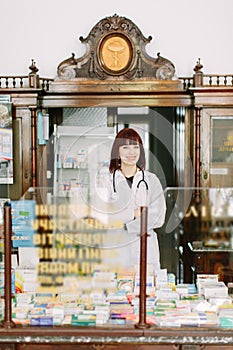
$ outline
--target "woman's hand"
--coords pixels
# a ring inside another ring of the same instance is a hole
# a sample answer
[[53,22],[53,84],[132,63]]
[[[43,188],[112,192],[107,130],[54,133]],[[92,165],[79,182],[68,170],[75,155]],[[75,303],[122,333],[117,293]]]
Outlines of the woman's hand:
[[134,218],[136,218],[140,217],[140,208],[136,208],[135,210],[134,208]]

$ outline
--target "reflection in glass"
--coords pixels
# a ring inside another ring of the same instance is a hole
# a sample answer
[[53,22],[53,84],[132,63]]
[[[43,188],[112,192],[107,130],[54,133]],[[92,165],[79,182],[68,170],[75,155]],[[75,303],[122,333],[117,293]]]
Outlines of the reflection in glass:
[[[33,245],[21,244],[18,236],[18,261],[13,268],[15,292],[12,318],[17,324],[32,325],[65,325],[88,326],[134,324],[138,321],[139,307],[139,266],[121,264],[126,258],[122,244],[125,238],[117,236],[118,225],[121,225],[120,221],[109,227],[108,219],[104,221],[94,215],[77,217],[70,203],[57,196],[51,196],[51,188],[31,189],[14,207],[20,208],[21,224],[25,228],[25,219],[28,223],[24,204],[31,201],[34,211],[31,215],[30,224],[33,231]],[[233,221],[232,198],[233,188],[200,188],[201,202],[196,203],[195,188],[167,188],[165,193],[168,209],[166,221],[159,234],[169,235],[179,231],[179,257],[176,272],[166,269],[166,262],[162,269],[155,274],[150,265],[147,266],[147,302],[146,306],[147,320],[151,325],[164,327],[199,326],[205,325],[223,328],[226,323],[225,314],[232,303],[228,282],[232,282],[233,273],[232,248]],[[166,246],[168,261],[176,247]],[[17,233],[14,232],[13,242]]]

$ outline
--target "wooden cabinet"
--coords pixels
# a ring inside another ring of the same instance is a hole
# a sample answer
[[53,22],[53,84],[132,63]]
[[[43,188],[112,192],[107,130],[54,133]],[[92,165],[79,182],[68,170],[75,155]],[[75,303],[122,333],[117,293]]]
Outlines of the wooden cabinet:
[[[173,63],[159,54],[154,58],[147,54],[145,47],[151,41],[151,37],[145,38],[139,28],[129,19],[115,15],[103,19],[95,25],[86,38],[80,37],[81,42],[86,45],[87,51],[81,58],[74,55],[58,64],[56,79],[48,79],[39,77],[33,62],[28,77],[21,77],[19,87],[15,82],[17,77],[0,77],[1,86],[0,94],[10,94],[13,103],[14,137],[15,179],[9,193],[10,199],[18,199],[25,194],[29,187],[46,186],[49,182],[46,171],[53,172],[47,158],[42,155],[50,152],[48,144],[42,146],[38,144],[37,115],[39,109],[45,109],[50,115],[50,136],[52,135],[54,124],[61,124],[63,120],[63,108],[81,108],[106,107],[113,110],[122,107],[150,107],[154,113],[148,116],[141,115],[133,121],[151,119],[150,132],[156,131],[156,137],[153,133],[153,148],[158,167],[162,173],[166,173],[168,166],[172,175],[166,177],[166,187],[189,187],[194,193],[194,202],[200,206],[203,202],[200,187],[232,188],[233,180],[232,152],[233,144],[233,86],[228,76],[205,75],[199,60],[194,69],[195,73],[193,77],[175,78],[175,67]],[[0,330],[0,350],[51,350],[59,348],[61,350],[81,349],[104,350],[126,349],[157,350],[231,350],[233,345],[232,330],[207,328],[199,329],[137,329],[133,328],[128,331],[123,327],[105,330],[101,327],[96,329],[90,328],[83,329],[60,327],[35,328],[31,327],[15,327],[8,326]],[[216,265],[232,268],[231,258],[232,252],[228,252],[188,250],[187,243],[194,241],[199,231],[195,230],[192,237],[193,216],[188,216],[188,225],[179,225],[173,232],[175,239],[167,239],[167,232],[164,236],[164,247],[168,241],[173,243],[177,258],[178,243],[182,235],[185,258],[184,270],[190,270],[194,265],[196,273],[220,273]],[[178,270],[169,251],[165,249],[163,254],[165,259],[169,258],[169,264]],[[199,216],[195,221],[195,225],[199,225],[202,220]],[[113,116],[106,122],[114,122]],[[10,298],[5,308],[9,308]],[[5,87],[2,82],[6,80]]]
[[233,181],[233,161],[232,157],[233,151],[233,108],[203,108],[202,116],[201,145],[201,183],[203,186],[220,188],[225,187],[232,187]]
[[[82,350],[120,350],[118,349],[124,350],[122,349],[129,350],[134,350],[135,348],[135,344],[123,344],[119,346],[120,345],[114,344],[105,344],[91,343],[89,344],[80,344],[76,345],[70,344],[56,344],[52,345],[46,344],[40,345],[40,349],[43,350],[56,350],[59,345],[59,350],[75,350],[73,349]],[[175,350],[179,348],[175,345],[164,345],[144,344],[140,344],[142,345],[137,345],[137,349],[140,350]],[[37,350],[39,349],[38,345],[34,344],[22,344],[16,349],[19,350]],[[196,350],[195,347],[194,350]]]
[[220,281],[224,281],[226,283],[233,282],[233,249],[226,249],[208,248],[202,247],[204,248],[194,248],[192,244],[190,244],[190,254],[193,255],[193,267],[195,275],[200,274],[218,274]]

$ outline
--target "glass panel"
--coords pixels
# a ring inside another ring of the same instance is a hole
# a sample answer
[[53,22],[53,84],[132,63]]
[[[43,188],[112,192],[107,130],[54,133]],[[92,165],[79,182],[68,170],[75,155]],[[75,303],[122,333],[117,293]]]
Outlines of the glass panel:
[[0,189],[2,184],[13,184],[13,143],[12,120],[12,106],[10,98],[10,95],[2,95],[0,98]]
[[15,170],[13,166],[13,131],[12,129],[13,125],[12,114],[12,110],[11,95],[1,95],[0,98],[0,191],[1,197],[5,198],[9,198],[9,186],[15,182],[14,178],[14,174]]
[[[0,201],[0,293],[1,299],[4,294],[4,262],[3,264],[4,252],[4,204],[6,203],[7,199],[5,199],[1,198]],[[1,304],[0,319],[1,321],[3,318],[3,301],[4,300],[0,299],[1,301],[0,306]],[[14,292],[14,290],[11,291]]]
[[[107,202],[101,202],[98,210],[83,197],[81,193],[75,193],[76,198],[59,196],[51,196],[51,188],[40,188],[29,191],[22,200],[12,202],[13,246],[17,251],[19,264],[14,264],[13,269],[14,301],[12,313],[13,321],[18,324],[31,325],[67,325],[86,326],[108,324],[117,324],[136,323],[138,319],[139,267],[138,263],[139,251],[139,232],[134,232],[129,235],[125,229],[123,220],[117,215],[113,218]],[[154,288],[154,269],[150,266],[149,292]],[[103,192],[99,193],[100,187],[96,193],[99,199],[103,198]],[[137,304],[134,308],[131,302],[133,298]],[[91,182],[86,182],[86,187],[90,186]]]
[[228,117],[221,116],[217,117],[211,117],[211,131],[212,135],[211,142],[212,140],[211,151],[211,162],[213,163],[218,162],[222,163],[226,162],[231,163],[233,162],[233,117]]
[[[179,271],[183,278],[181,282],[177,280],[173,292],[160,289],[156,283],[155,297],[159,296],[162,300],[162,303],[157,297],[155,303],[155,309],[160,310],[160,315],[154,319],[156,324],[164,326],[197,326],[232,327],[232,308],[233,256],[233,247],[232,243],[233,231],[233,187],[229,188],[176,188],[170,188],[166,189],[167,207],[168,208],[166,221],[163,227],[164,232],[170,233],[178,227],[180,232],[179,259]],[[171,296],[168,304],[169,292]],[[164,307],[162,311],[160,307]]]
[[[12,259],[12,291],[14,295],[12,311],[13,321],[18,324],[28,325],[73,325],[77,326],[126,325],[135,325],[139,320],[140,302],[139,304],[140,278],[138,259],[140,252],[140,231],[132,235],[124,229],[124,219],[119,217],[114,221],[107,202],[102,202],[100,206],[102,217],[86,212],[88,205],[83,197],[75,204],[67,197],[51,196],[51,188],[30,189],[20,201],[11,201],[12,211],[13,234],[12,243],[17,259]],[[232,311],[233,253],[233,188],[216,189],[212,188],[167,188],[164,194],[167,206],[166,220],[158,234],[170,235],[175,231],[180,232],[179,259],[176,274],[165,267],[155,270],[151,263],[147,261],[146,272],[146,322],[152,325],[167,327],[197,326],[220,327],[232,327],[232,317],[227,314]],[[177,247],[167,244],[167,259],[169,260]],[[148,250],[151,243],[151,236],[147,236]],[[96,196],[101,199],[104,192],[96,192]]]
[[211,125],[210,123],[211,131],[211,142],[210,157],[211,165],[210,163],[211,185],[214,187],[228,187],[232,185],[233,181],[233,117],[229,116],[211,116]]

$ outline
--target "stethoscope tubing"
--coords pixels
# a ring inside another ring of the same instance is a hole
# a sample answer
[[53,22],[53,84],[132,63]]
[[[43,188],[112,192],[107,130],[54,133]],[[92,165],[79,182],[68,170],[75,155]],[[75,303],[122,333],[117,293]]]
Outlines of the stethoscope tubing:
[[[145,175],[144,170],[141,169],[142,173],[142,179],[138,182],[137,186],[137,190],[139,188],[142,183],[144,183],[145,186],[147,191],[148,191],[148,184],[145,179]],[[115,176],[117,169],[115,169],[113,173],[113,189],[114,193],[116,193],[116,189]]]

